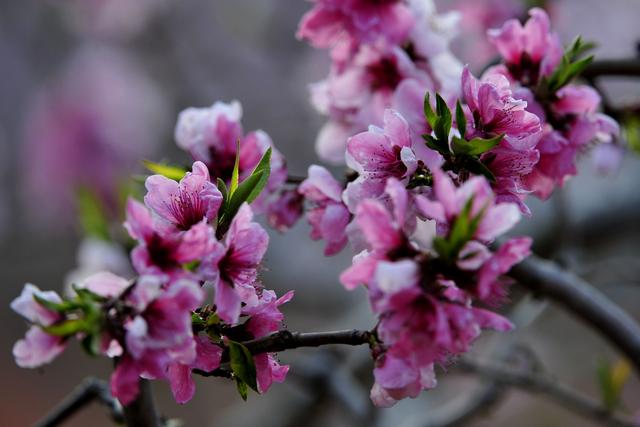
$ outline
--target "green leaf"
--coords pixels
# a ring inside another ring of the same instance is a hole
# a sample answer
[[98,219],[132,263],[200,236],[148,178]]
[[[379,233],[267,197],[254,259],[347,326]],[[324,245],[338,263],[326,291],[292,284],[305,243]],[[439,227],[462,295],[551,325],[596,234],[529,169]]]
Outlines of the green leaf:
[[229,350],[230,366],[235,376],[252,389],[257,392],[257,380],[256,369],[253,357],[247,348],[240,343],[229,340],[227,343]]
[[90,326],[88,322],[84,319],[71,319],[48,326],[42,326],[41,328],[48,334],[57,336],[64,337],[75,334],[81,332],[90,332]]
[[84,350],[90,355],[95,356],[100,353],[101,343],[101,337],[99,331],[86,335],[81,341],[81,344]]
[[252,174],[256,174],[261,173],[261,178],[258,183],[254,188],[247,199],[247,202],[250,203],[254,201],[259,195],[267,184],[271,171],[270,166],[270,162],[273,148],[269,147],[252,173]]
[[104,214],[105,210],[102,202],[96,193],[87,188],[82,187],[77,190],[77,207],[83,231],[85,235],[103,240],[110,240],[109,225],[108,220]]
[[451,127],[452,123],[452,119],[451,112],[449,108],[443,98],[438,94],[436,94],[436,113],[438,116],[434,129],[434,132],[437,138],[441,141],[448,141]]
[[460,102],[460,100],[459,99],[456,103],[456,122],[457,128],[460,133],[462,139],[465,139],[467,120],[466,122],[466,117],[464,113],[464,111]]
[[240,150],[240,142],[239,139],[236,143],[236,154],[234,166],[232,173],[232,177],[231,179],[229,191],[229,195],[232,197],[238,187],[239,181],[239,172]]
[[222,206],[223,204],[223,207],[228,200],[229,194],[227,187],[225,183],[221,178],[217,178],[217,187],[220,192],[221,192],[223,199]]
[[162,175],[170,179],[177,181],[181,180],[185,176],[187,172],[184,168],[172,165],[157,163],[145,160],[144,159],[143,163],[146,168],[150,171],[154,173]]
[[485,176],[492,183],[496,181],[495,177],[491,170],[478,159],[473,157],[467,156],[463,162],[463,167],[473,174]]
[[446,141],[439,140],[428,134],[421,135],[422,136],[427,146],[443,155],[449,155],[449,149],[448,145]]
[[75,309],[79,307],[79,304],[71,301],[64,301],[60,303],[53,302],[42,298],[34,294],[33,297],[36,302],[46,308],[53,311],[60,313]]
[[475,138],[469,141],[454,137],[452,140],[452,147],[454,154],[460,155],[461,154],[472,156],[478,156],[490,150],[500,143],[504,136],[505,135],[499,135],[489,139],[479,138]]
[[433,110],[431,106],[430,100],[430,96],[429,92],[427,92],[424,99],[424,111],[425,117],[427,121],[432,129],[435,128],[437,117]]
[[239,394],[244,401],[247,401],[248,395],[248,387],[246,383],[237,377],[234,379],[236,380],[236,384],[237,390]]
[[602,361],[598,367],[597,373],[600,390],[603,403],[611,412],[617,409],[622,403],[621,397],[623,389],[629,378],[631,373],[631,367],[628,361],[622,359],[615,363],[610,363],[606,361]]

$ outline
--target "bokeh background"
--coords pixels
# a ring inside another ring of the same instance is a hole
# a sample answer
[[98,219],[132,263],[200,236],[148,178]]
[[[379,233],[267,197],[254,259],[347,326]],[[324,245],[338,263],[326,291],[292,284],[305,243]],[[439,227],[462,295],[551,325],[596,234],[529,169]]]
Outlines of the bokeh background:
[[[309,105],[307,85],[324,77],[328,70],[327,53],[314,50],[294,38],[297,22],[310,4],[301,0],[4,0],[0,2],[0,315],[2,326],[0,356],[3,390],[0,425],[30,426],[87,375],[109,376],[109,361],[88,358],[74,345],[53,364],[39,370],[21,370],[14,364],[10,347],[25,331],[25,323],[7,307],[27,280],[44,289],[62,290],[66,282],[97,266],[126,271],[126,260],[120,252],[82,239],[73,198],[78,187],[91,187],[104,196],[105,210],[118,222],[118,197],[109,196],[131,176],[142,173],[140,159],[188,161],[172,142],[176,114],[184,108],[237,99],[244,105],[244,129],[265,129],[288,160],[291,173],[301,176],[316,159],[312,144],[323,119]],[[349,351],[297,352],[280,355],[294,366],[289,380],[263,396],[251,395],[246,403],[239,398],[232,383],[214,379],[199,379],[195,399],[182,407],[174,403],[165,383],[154,385],[163,414],[200,426],[368,425],[426,426],[444,411],[452,411],[479,386],[475,378],[441,371],[439,389],[375,414],[375,421],[362,421],[356,414],[368,411],[367,395],[372,376],[364,348]],[[518,230],[539,237],[539,248],[581,274],[640,320],[640,190],[640,159],[629,150],[618,171],[603,177],[585,157],[578,176],[547,204],[533,203],[534,216]],[[273,232],[264,279],[268,287],[278,290],[296,289],[296,298],[284,309],[291,330],[322,330],[357,327],[370,328],[372,324],[363,292],[346,293],[337,282],[338,272],[350,263],[348,253],[329,259],[322,257],[322,245],[308,240],[308,226],[302,221],[285,236]],[[571,316],[543,302],[526,299],[516,290],[513,300],[522,326],[507,337],[485,334],[476,347],[480,358],[506,342],[526,345],[554,376],[582,391],[598,397],[597,367],[603,363],[619,363],[619,355],[600,337]],[[597,58],[638,58],[640,37],[640,0],[558,0],[547,2],[555,26],[567,43],[577,34],[597,43]],[[440,9],[461,9],[463,18],[455,50],[478,71],[494,54],[483,41],[483,31],[527,10],[519,0],[441,1]],[[544,398],[514,390],[496,405],[468,424],[479,426],[597,426]],[[640,105],[640,79],[606,79],[600,83],[614,106]],[[95,404],[72,419],[68,426],[111,426],[105,410]],[[324,370],[350,372],[336,388],[351,396],[346,401],[329,392],[317,374]],[[640,384],[632,377],[625,386],[623,401],[630,413],[640,410]]]

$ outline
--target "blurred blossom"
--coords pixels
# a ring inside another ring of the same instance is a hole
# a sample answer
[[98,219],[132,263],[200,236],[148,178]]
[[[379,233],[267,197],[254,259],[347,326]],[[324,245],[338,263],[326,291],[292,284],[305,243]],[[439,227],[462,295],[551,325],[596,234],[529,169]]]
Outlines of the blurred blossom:
[[69,25],[75,30],[81,33],[98,37],[124,39],[136,36],[143,31],[151,19],[165,8],[169,2],[164,0],[70,0],[62,2],[52,2],[58,6],[63,7]]
[[461,14],[461,23],[459,31],[460,35],[452,44],[453,51],[460,57],[463,62],[467,63],[474,69],[481,69],[497,55],[497,51],[488,41],[486,37],[487,30],[499,27],[508,19],[524,16],[525,12],[524,2],[520,0],[458,0],[452,1],[439,1],[440,9],[445,10],[458,10]]
[[65,283],[67,290],[71,289],[71,284],[80,284],[87,278],[92,275],[101,271],[108,271],[126,277],[131,277],[133,272],[125,248],[116,243],[90,237],[83,239],[78,248],[76,255],[77,266],[69,272],[65,278]]
[[25,201],[31,207],[47,205],[47,209],[29,209],[37,216],[59,223],[72,212],[75,191],[81,186],[96,192],[107,206],[115,205],[117,185],[127,179],[140,159],[151,156],[161,138],[167,115],[163,98],[154,85],[130,58],[117,51],[99,46],[87,46],[78,52],[60,74],[35,96],[28,111],[25,127],[25,138],[22,155],[28,173],[23,176],[28,196]]

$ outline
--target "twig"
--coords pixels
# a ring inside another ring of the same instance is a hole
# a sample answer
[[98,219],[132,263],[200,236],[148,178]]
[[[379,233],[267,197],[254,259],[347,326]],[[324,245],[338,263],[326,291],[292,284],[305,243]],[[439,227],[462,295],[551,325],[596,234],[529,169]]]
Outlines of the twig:
[[513,268],[509,274],[515,280],[533,292],[549,298],[559,303],[596,329],[622,352],[626,355],[640,374],[640,327],[635,320],[598,290],[576,275],[564,270],[554,263],[532,255],[521,263]]
[[107,384],[103,381],[93,377],[89,377],[84,380],[61,402],[54,408],[43,418],[34,425],[37,427],[51,427],[59,425],[76,413],[95,400],[97,400],[101,403],[109,408],[113,420],[120,423],[123,419],[122,408],[118,402],[111,396]]
[[630,58],[628,59],[622,59],[600,60],[595,61],[584,70],[582,74],[585,78],[593,78],[605,76],[619,76],[640,77],[640,59],[636,58]]
[[622,427],[633,427],[637,425],[630,419],[613,413],[596,400],[566,386],[549,377],[521,371],[494,364],[480,363],[463,358],[458,361],[457,367],[466,372],[474,373],[483,377],[501,384],[519,388],[532,393],[545,395],[555,400],[564,407],[586,417],[599,420],[611,426]]
[[292,332],[285,330],[277,332],[262,338],[249,341],[243,343],[253,355],[267,352],[278,352],[286,350],[304,347],[316,347],[333,344],[339,344],[356,346],[370,343],[372,335],[369,331],[354,330],[349,330],[306,333]]
[[124,408],[124,416],[125,424],[129,427],[161,427],[161,423],[155,405],[150,382],[144,379],[140,379],[139,384],[139,393],[135,400]]

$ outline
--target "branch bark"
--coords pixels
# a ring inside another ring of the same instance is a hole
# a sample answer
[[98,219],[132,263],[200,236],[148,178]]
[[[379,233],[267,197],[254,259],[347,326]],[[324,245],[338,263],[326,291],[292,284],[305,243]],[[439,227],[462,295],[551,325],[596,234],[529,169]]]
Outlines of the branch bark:
[[124,418],[126,426],[131,427],[161,427],[162,425],[156,409],[150,382],[144,379],[140,379],[139,384],[140,392],[134,401],[128,405],[124,407]]
[[370,331],[352,330],[348,330],[306,333],[292,332],[285,330],[274,333],[265,337],[249,341],[243,343],[249,350],[253,354],[259,354],[269,352],[277,352],[304,347],[317,347],[326,345],[337,344],[356,346],[370,343],[371,335]]
[[464,358],[459,360],[456,366],[463,371],[476,374],[487,379],[506,386],[516,387],[535,394],[542,394],[551,398],[564,407],[583,416],[601,421],[607,425],[618,427],[633,427],[637,425],[632,420],[613,413],[599,402],[548,377],[520,371],[495,364],[478,363]]
[[34,425],[37,427],[53,427],[59,425],[89,404],[96,400],[109,408],[113,421],[122,422],[122,409],[118,402],[110,395],[108,387],[105,382],[93,377],[88,377],[80,384],[61,402],[43,418]]
[[640,58],[631,58],[627,59],[622,59],[600,60],[595,61],[584,70],[582,74],[585,78],[593,78],[605,76],[625,76],[634,77],[632,76],[640,77]]
[[513,268],[509,275],[519,283],[533,292],[549,298],[560,304],[597,330],[609,341],[627,356],[640,374],[640,326],[633,318],[599,291],[579,277],[561,268],[554,263],[532,255]]

